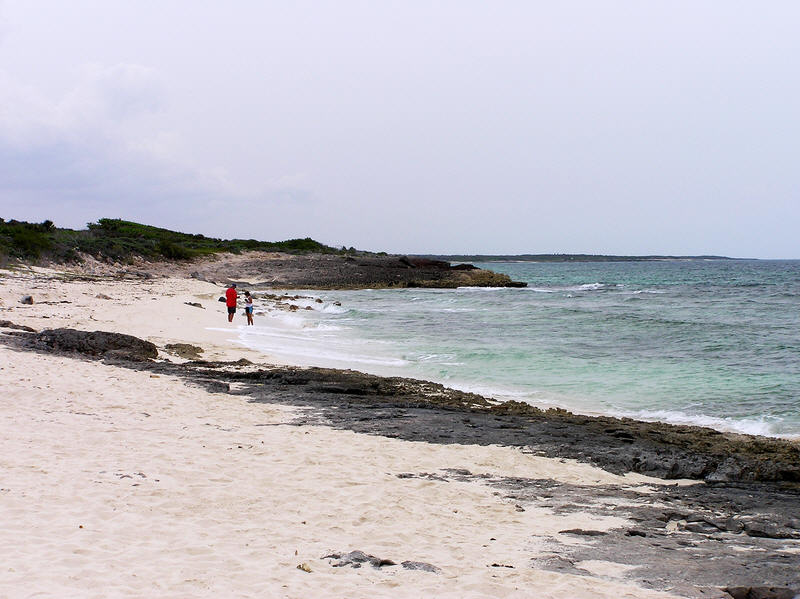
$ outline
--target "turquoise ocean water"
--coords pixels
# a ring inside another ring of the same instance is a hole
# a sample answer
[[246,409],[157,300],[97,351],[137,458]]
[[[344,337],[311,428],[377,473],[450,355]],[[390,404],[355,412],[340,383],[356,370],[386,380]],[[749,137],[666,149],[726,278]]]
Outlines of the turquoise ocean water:
[[478,264],[530,284],[526,289],[384,290],[297,292],[313,298],[296,300],[303,309],[292,313],[264,308],[254,327],[239,327],[240,341],[275,358],[299,364],[347,368],[380,374],[428,379],[500,399],[517,399],[542,407],[557,406],[583,413],[599,413],[679,423],[700,424],[720,429],[775,436],[800,437],[800,261],[729,261],[725,260],[592,263],[502,263]]

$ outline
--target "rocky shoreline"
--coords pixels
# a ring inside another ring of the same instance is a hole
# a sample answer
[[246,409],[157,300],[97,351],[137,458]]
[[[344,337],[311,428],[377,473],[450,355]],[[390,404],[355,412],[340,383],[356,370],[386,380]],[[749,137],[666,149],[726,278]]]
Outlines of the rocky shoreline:
[[[800,444],[788,440],[722,432],[703,427],[640,421],[628,418],[578,415],[562,409],[543,410],[522,402],[499,402],[476,394],[452,389],[437,383],[401,377],[384,377],[355,371],[310,367],[278,366],[261,367],[240,363],[193,360],[179,364],[159,359],[156,345],[129,335],[99,331],[90,332],[71,329],[46,330],[38,333],[7,321],[0,324],[15,331],[8,338],[19,347],[119,360],[131,367],[177,376],[209,385],[211,389],[246,395],[254,401],[283,401],[316,409],[316,421],[367,433],[433,443],[492,444],[522,447],[545,456],[582,460],[617,474],[631,472],[672,480],[677,479],[701,480],[706,482],[771,483],[800,492]],[[179,350],[184,357],[199,356],[203,349],[184,344]],[[173,347],[164,347],[169,354],[178,351]]]
[[[122,361],[127,366],[177,376],[209,386],[211,390],[245,395],[255,401],[280,401],[314,408],[316,416],[308,419],[361,432],[431,443],[488,444],[522,447],[541,455],[586,461],[616,474],[634,472],[669,480],[680,479],[700,480],[710,483],[772,483],[800,492],[800,444],[788,440],[722,432],[707,428],[602,416],[584,416],[561,409],[543,410],[521,402],[501,402],[431,382],[401,377],[385,377],[349,370],[286,366],[257,367],[248,363],[193,360],[181,364],[158,359],[158,348],[152,343],[126,334],[68,329],[36,331],[5,321],[1,325],[14,330],[6,339],[20,347]],[[186,356],[201,354],[202,350],[183,343],[180,353]],[[176,348],[163,348],[173,354]]]
[[240,283],[259,288],[284,289],[347,289],[423,287],[428,288],[455,288],[463,286],[484,287],[526,287],[526,283],[513,281],[506,275],[479,268],[469,264],[453,264],[449,262],[418,257],[389,255],[298,254],[252,251],[239,254],[218,254],[198,259],[164,262],[138,260],[130,264],[110,264],[85,257],[85,261],[73,269],[84,275],[114,276],[121,278],[150,278],[156,276],[190,277],[217,284]]
[[[800,448],[795,442],[721,433],[709,429],[576,415],[560,410],[541,411],[524,404],[505,404],[424,381],[379,377],[351,371],[255,365],[246,361],[224,362],[154,360],[158,347],[129,335],[63,329],[38,333],[16,329],[1,337],[3,343],[26,350],[63,353],[89,359],[102,359],[121,367],[175,376],[211,391],[247,397],[252,402],[286,404],[304,408],[295,423],[321,425],[395,438],[443,444],[508,445],[536,455],[590,462],[614,473],[637,472],[665,479],[665,483],[645,491],[620,487],[588,487],[543,480],[498,477],[470,471],[408,472],[403,477],[433,477],[440,481],[480,480],[516,503],[519,510],[547,507],[561,513],[589,509],[598,516],[616,515],[637,523],[633,526],[604,532],[587,529],[563,530],[563,536],[581,539],[581,543],[562,543],[550,540],[549,558],[537,558],[536,567],[567,573],[583,574],[575,564],[593,560],[609,560],[630,565],[643,585],[653,589],[684,588],[684,596],[791,597],[800,586],[800,570],[796,567],[800,546]],[[727,595],[699,593],[698,588],[728,589]],[[669,479],[695,479],[699,484],[668,484]]]

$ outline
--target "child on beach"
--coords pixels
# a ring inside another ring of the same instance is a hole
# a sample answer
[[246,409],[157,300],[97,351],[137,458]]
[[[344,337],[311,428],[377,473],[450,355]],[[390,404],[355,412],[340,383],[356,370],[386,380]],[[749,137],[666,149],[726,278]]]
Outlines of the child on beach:
[[249,291],[244,291],[245,299],[245,314],[247,318],[247,325],[253,325],[253,299]]

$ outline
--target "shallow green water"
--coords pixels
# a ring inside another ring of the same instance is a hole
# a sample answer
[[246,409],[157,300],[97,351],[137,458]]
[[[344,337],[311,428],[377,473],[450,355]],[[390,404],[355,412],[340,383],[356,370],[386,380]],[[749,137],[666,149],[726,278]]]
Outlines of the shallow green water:
[[243,333],[243,343],[292,361],[430,379],[504,399],[518,399],[542,406],[558,405],[574,410],[698,424],[753,433],[786,436],[800,436],[800,261],[667,261],[607,263],[496,263],[481,265],[530,283],[528,289],[385,290],[318,293],[326,302],[301,315],[272,314]]

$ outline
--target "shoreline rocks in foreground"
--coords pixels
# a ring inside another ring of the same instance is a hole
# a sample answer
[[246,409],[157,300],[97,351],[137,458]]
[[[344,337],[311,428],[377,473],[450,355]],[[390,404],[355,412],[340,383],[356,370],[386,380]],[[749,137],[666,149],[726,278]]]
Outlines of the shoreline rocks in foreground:
[[72,353],[129,362],[131,367],[175,374],[217,390],[227,390],[231,383],[255,401],[279,401],[318,408],[321,420],[358,431],[437,443],[495,444],[525,447],[547,456],[583,460],[615,473],[635,472],[665,479],[691,479],[709,482],[769,482],[800,488],[800,444],[781,439],[720,432],[712,429],[600,416],[585,416],[558,409],[543,410],[521,402],[497,402],[472,393],[450,389],[436,383],[397,377],[384,377],[347,370],[292,367],[238,368],[236,364],[199,361],[177,364],[152,361],[159,354],[155,345],[132,336],[99,331],[90,332],[57,328],[36,333],[17,331],[4,338],[31,349]]
[[[4,325],[8,331],[0,336],[0,342],[16,348],[106,361],[120,367],[174,376],[210,391],[240,396],[254,402],[300,406],[292,425],[321,425],[395,438],[440,443],[518,446],[524,453],[559,458],[574,458],[619,473],[634,471],[664,478],[663,484],[598,484],[506,476],[503,472],[473,472],[461,469],[393,472],[398,479],[417,478],[441,484],[470,481],[490,487],[519,511],[542,509],[558,518],[575,513],[618,519],[620,527],[600,529],[565,527],[547,535],[525,530],[541,546],[531,554],[530,567],[583,576],[595,576],[587,564],[612,563],[625,569],[625,576],[645,588],[666,590],[684,597],[761,597],[765,599],[792,597],[800,586],[800,570],[796,567],[800,538],[799,446],[786,440],[721,433],[707,429],[576,415],[560,410],[541,411],[526,404],[500,404],[480,396],[420,380],[380,377],[342,370],[254,365],[248,361],[228,362],[193,361],[182,363],[152,359],[153,345],[128,335],[65,329],[35,333]],[[374,556],[345,547],[322,558],[340,560],[332,565],[390,564],[404,555]],[[693,477],[699,484],[669,484],[668,478]],[[172,352],[187,348],[165,346],[162,350]],[[515,567],[497,563],[491,567]]]

